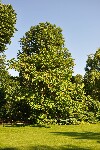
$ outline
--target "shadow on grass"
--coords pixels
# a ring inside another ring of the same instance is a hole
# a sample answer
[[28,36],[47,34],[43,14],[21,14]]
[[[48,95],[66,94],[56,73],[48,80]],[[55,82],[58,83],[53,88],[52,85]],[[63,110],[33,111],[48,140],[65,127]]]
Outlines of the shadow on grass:
[[36,125],[23,125],[25,126],[17,125],[6,125],[2,127],[13,127],[11,128],[15,127],[19,127],[17,128],[24,127],[28,127],[26,126],[32,127],[45,128],[51,128],[51,126],[49,125],[41,125],[37,124],[39,125],[35,124]]
[[91,132],[81,132],[83,133],[75,132],[49,132],[56,135],[68,136],[72,137],[76,139],[92,139],[90,140],[94,139],[92,140],[98,140],[99,142],[100,138],[100,131],[99,133]]
[[38,146],[32,147],[28,150],[89,150],[91,149],[82,148],[75,146],[67,145],[59,147],[54,147],[46,146],[42,145],[44,146]]
[[34,127],[45,128],[51,128],[51,126],[47,125],[39,125],[35,124],[37,125],[30,125],[30,127]]
[[[70,145],[66,145],[59,147],[54,147],[42,145],[37,145],[39,146],[25,147],[25,149],[30,150],[89,150],[91,149],[77,147],[77,146]],[[0,148],[0,150],[18,150],[20,149],[14,148]]]
[[0,150],[19,150],[16,148],[10,148],[6,147],[8,148],[0,148]]

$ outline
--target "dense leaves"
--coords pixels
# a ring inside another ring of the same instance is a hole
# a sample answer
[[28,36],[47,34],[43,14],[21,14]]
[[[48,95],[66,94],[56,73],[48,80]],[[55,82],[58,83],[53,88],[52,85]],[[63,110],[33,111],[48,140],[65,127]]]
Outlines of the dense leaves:
[[6,57],[3,53],[1,56],[0,54],[0,117],[2,117],[4,111],[4,107],[6,103],[6,91],[8,87],[9,76],[8,72],[6,68]]
[[10,67],[18,71],[19,75],[20,95],[15,97],[19,101],[23,100],[31,107],[31,111],[30,115],[29,120],[35,123],[54,121],[59,122],[60,119],[69,119],[69,123],[77,124],[80,121],[87,121],[88,115],[87,115],[90,109],[89,101],[92,105],[92,101],[90,97],[86,97],[85,95],[83,79],[81,75],[72,76],[74,63],[70,53],[64,45],[64,39],[62,34],[62,30],[58,27],[47,22],[45,23],[40,23],[39,25],[31,27],[29,31],[25,33],[25,37],[21,38],[20,43],[22,47],[22,51],[19,51],[17,58],[17,60],[13,59],[9,61]]
[[87,97],[88,95],[91,96],[90,100],[88,101],[87,102],[88,107],[90,112],[92,112],[92,117],[94,113],[94,116],[100,120],[100,49],[98,49],[95,54],[92,54],[88,56],[87,62],[85,70],[86,72],[84,78],[84,82],[85,86],[84,88],[86,92]]
[[15,61],[13,58],[10,62],[10,66],[20,72],[19,75],[20,81],[20,85],[22,89],[23,93],[23,96],[26,97],[27,101],[29,101],[30,105],[33,110],[33,116],[37,116],[35,117],[38,118],[45,114],[46,117],[50,117],[50,114],[53,118],[54,117],[56,112],[60,110],[62,114],[63,112],[65,107],[68,99],[70,100],[70,88],[71,84],[70,79],[72,75],[74,63],[70,53],[69,52],[64,46],[64,39],[62,35],[62,30],[58,27],[47,22],[45,23],[40,23],[39,25],[32,27],[31,28],[25,35],[21,40],[22,50],[22,52],[19,52],[18,57],[18,61]]
[[92,96],[93,99],[96,100],[100,101],[100,49],[98,49],[95,54],[92,54],[88,56],[88,58],[85,70],[86,70],[86,73],[84,77],[85,89],[87,94]]
[[16,27],[15,29],[16,18],[16,14],[14,10],[10,4],[7,5],[3,4],[0,3],[0,52],[3,52],[6,48],[6,44],[10,44],[11,42],[11,36],[12,38],[14,31],[15,33]]
[[5,51],[6,47],[6,45],[11,43],[11,38],[16,29],[15,27],[16,19],[16,14],[14,10],[10,4],[8,5],[2,4],[0,1],[0,119],[4,117],[4,114],[6,117],[6,111],[5,107],[7,106],[8,109],[8,107],[7,103],[9,103],[7,96],[7,91],[10,91],[10,76],[7,70],[6,61],[6,57],[3,52]]
[[[61,123],[61,120],[67,124],[78,124],[83,121],[90,122],[95,122],[100,120],[100,49],[97,50],[95,54],[87,56],[88,58],[85,70],[86,70],[85,76],[78,74],[76,76],[72,76],[73,72],[74,62],[69,51],[65,46],[64,42],[65,42],[64,38],[62,34],[62,29],[48,22],[40,23],[36,26],[32,26],[28,32],[20,39],[21,51],[18,52],[17,59],[13,58],[8,61],[9,68],[14,69],[19,72],[19,76],[17,77],[10,76],[7,70],[6,57],[3,53],[1,53],[0,58],[0,120],[4,120],[12,122],[21,121],[29,123]],[[6,44],[10,44],[14,31],[15,33],[16,14],[11,5],[5,5],[0,3],[1,22],[0,27],[0,52],[2,52],[6,49]]]

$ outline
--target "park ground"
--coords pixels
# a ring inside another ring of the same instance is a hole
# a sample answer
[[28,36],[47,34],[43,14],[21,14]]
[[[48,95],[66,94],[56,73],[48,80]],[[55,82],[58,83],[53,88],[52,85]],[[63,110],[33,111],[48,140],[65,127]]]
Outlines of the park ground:
[[4,126],[0,125],[0,150],[100,150],[100,125],[99,123],[97,124],[90,124],[72,125],[55,125],[43,127],[34,127],[30,126],[20,127],[2,127]]

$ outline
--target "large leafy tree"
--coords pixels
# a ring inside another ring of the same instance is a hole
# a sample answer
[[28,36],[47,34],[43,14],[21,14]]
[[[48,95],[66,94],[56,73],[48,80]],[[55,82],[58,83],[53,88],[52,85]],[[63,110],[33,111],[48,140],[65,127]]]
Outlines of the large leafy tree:
[[2,4],[0,1],[0,52],[3,52],[6,48],[6,44],[10,44],[11,42],[11,36],[12,38],[14,31],[15,33],[16,27],[15,29],[16,18],[16,14],[13,8],[9,3],[8,5]]
[[41,23],[38,25],[31,27],[29,31],[25,33],[25,37],[21,38],[20,43],[22,47],[22,52],[21,50],[18,54],[18,59],[16,62],[13,58],[10,62],[10,67],[15,69],[20,72],[19,73],[20,82],[22,93],[22,97],[20,98],[26,98],[33,110],[33,115],[37,118],[41,118],[44,116],[49,117],[47,116],[52,117],[60,115],[59,117],[64,114],[64,108],[69,103],[67,102],[71,100],[70,94],[72,83],[71,85],[70,79],[72,76],[73,69],[74,63],[70,53],[69,52],[67,48],[65,48],[64,43],[64,39],[63,37],[61,28],[47,22],[45,23]]
[[[29,31],[24,34],[26,35],[21,38],[20,42],[22,49],[17,56],[17,60],[13,59],[10,60],[10,67],[18,71],[19,73],[19,90],[18,94],[13,94],[14,98],[18,104],[22,103],[25,108],[30,108],[25,112],[29,117],[25,120],[30,119],[35,122],[42,121],[47,121],[51,119],[56,119],[56,120],[69,118],[69,123],[75,123],[83,120],[88,121],[88,118],[90,117],[87,112],[90,110],[89,101],[92,104],[91,98],[85,96],[83,79],[81,75],[77,75],[74,77],[72,77],[74,63],[70,53],[66,47],[65,48],[64,42],[65,42],[63,37],[61,28],[57,27],[47,22],[45,23],[41,23],[38,25],[31,27]],[[21,115],[22,114],[20,110]]]

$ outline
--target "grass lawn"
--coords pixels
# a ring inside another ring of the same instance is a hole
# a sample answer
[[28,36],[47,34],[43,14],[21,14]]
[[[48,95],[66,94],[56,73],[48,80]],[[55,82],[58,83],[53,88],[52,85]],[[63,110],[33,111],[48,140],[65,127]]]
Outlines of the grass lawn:
[[4,127],[0,126],[0,150],[100,150],[100,124],[83,124],[81,125],[58,125],[54,125],[49,128],[41,127],[28,127],[30,126],[22,127]]

